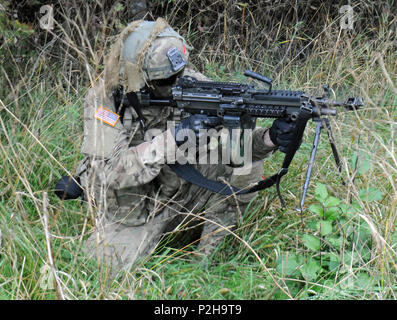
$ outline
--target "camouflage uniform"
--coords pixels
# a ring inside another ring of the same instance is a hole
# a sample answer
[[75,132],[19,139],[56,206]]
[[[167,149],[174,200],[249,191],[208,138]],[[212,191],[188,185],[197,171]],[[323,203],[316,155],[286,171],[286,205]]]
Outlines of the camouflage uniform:
[[[152,251],[163,234],[168,231],[182,230],[192,216],[204,222],[199,248],[204,255],[209,255],[229,229],[236,225],[239,212],[243,213],[247,205],[256,194],[224,197],[192,184],[180,178],[164,163],[167,151],[176,147],[173,136],[166,127],[167,121],[180,122],[182,115],[177,109],[169,107],[142,108],[142,112],[148,129],[160,129],[162,133],[150,140],[145,142],[134,108],[126,108],[123,121],[118,121],[114,127],[97,119],[95,114],[100,106],[116,113],[112,92],[107,88],[109,81],[105,72],[105,79],[98,80],[87,94],[84,107],[84,138],[81,151],[85,156],[77,170],[87,200],[94,205],[97,213],[97,231],[87,241],[88,248],[98,248],[100,260],[105,260],[117,270],[123,267],[128,267],[139,258],[143,257]],[[233,175],[234,169],[227,165],[218,164],[194,165],[204,176],[212,180],[225,181],[241,189],[261,179],[263,172],[263,159],[274,150],[265,144],[263,137],[267,129],[258,128],[253,131],[253,169],[249,175]],[[185,68],[184,74],[203,80],[207,78],[189,68]],[[139,89],[143,84],[121,82],[131,90]],[[167,145],[165,151],[159,146]]]

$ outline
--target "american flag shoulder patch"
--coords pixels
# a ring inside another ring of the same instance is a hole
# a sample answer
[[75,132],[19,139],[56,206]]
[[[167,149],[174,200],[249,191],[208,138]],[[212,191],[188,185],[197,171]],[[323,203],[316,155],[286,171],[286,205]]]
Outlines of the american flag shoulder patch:
[[119,115],[115,113],[110,110],[105,108],[102,106],[100,106],[96,112],[95,117],[97,119],[102,121],[107,124],[108,124],[113,127],[115,126],[118,121],[120,117]]

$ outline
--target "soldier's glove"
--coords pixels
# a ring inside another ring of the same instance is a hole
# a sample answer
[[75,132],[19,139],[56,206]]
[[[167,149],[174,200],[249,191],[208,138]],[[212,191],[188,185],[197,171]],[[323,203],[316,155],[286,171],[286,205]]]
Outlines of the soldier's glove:
[[212,117],[204,115],[194,114],[182,120],[180,124],[175,128],[175,140],[177,145],[179,146],[189,140],[189,139],[195,141],[197,147],[202,139],[201,138],[206,134],[202,129],[208,130],[216,127],[221,124],[221,120],[217,117]]
[[269,131],[269,135],[270,139],[274,145],[279,146],[280,152],[286,153],[288,146],[292,140],[294,135],[294,131],[296,123],[291,121],[291,122],[285,119],[281,118],[274,121]]
[[79,186],[80,182],[80,181],[79,177],[75,177],[75,179],[79,184],[78,184],[69,176],[63,176],[56,184],[54,192],[61,200],[67,200],[76,199],[79,197],[83,195],[83,189]]

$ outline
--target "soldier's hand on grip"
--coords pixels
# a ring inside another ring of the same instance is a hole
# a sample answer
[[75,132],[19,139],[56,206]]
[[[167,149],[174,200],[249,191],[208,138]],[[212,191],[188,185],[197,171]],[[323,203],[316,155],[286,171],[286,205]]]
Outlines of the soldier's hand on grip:
[[182,120],[180,124],[175,128],[175,136],[176,144],[179,146],[187,141],[188,141],[189,137],[194,138],[196,142],[197,147],[201,137],[204,133],[203,130],[208,130],[217,126],[221,124],[221,120],[217,117],[212,117],[198,114],[194,114]]
[[271,140],[275,145],[279,146],[280,151],[286,154],[288,146],[290,143],[294,135],[295,126],[295,122],[289,121],[286,120],[286,119],[280,118],[274,121],[269,131],[269,135]]

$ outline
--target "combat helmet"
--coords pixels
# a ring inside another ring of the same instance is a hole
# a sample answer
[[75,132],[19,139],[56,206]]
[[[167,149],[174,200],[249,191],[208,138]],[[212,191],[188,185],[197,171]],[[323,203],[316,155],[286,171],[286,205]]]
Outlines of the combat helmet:
[[[110,56],[112,60],[107,59],[108,63],[105,63],[105,77],[106,87],[117,85],[122,85],[128,93],[130,91],[136,92],[143,88],[146,84],[153,80],[166,79],[182,71],[188,60],[189,56],[189,52],[192,48],[186,43],[185,39],[169,26],[164,19],[160,18],[155,21],[136,21],[129,25],[120,35],[119,41],[114,46],[111,51]],[[115,74],[115,70],[119,70],[119,74]],[[118,59],[118,66],[114,65]]]

